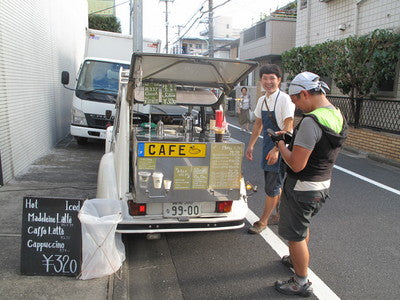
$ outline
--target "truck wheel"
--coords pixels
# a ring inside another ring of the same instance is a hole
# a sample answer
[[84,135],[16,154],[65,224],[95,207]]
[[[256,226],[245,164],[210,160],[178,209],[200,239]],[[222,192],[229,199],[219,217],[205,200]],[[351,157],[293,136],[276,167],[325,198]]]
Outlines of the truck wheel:
[[79,145],[86,145],[88,140],[87,138],[83,137],[76,137],[77,143]]

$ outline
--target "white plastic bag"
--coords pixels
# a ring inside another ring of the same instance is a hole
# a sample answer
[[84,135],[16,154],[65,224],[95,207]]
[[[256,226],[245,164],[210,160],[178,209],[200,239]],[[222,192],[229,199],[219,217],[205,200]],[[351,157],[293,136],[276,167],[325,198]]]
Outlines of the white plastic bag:
[[256,118],[254,113],[255,112],[250,109],[249,112],[249,120],[252,122],[254,122]]
[[78,215],[81,222],[82,232],[82,261],[81,272],[78,279],[88,279],[97,278],[113,274],[120,268],[125,258],[125,249],[121,239],[121,235],[116,233],[117,224],[122,220],[121,203],[119,200],[105,199],[91,199],[85,201]]

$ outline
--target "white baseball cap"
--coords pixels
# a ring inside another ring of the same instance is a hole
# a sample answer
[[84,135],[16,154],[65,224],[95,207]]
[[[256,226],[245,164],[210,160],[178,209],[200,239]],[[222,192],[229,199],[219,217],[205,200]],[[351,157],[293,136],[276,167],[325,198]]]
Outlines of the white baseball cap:
[[295,77],[289,84],[289,89],[288,91],[289,95],[294,95],[299,93],[303,90],[310,90],[314,89],[317,91],[321,91],[325,94],[326,94],[326,90],[330,90],[328,85],[324,82],[319,80],[320,79],[319,75],[315,74],[311,72],[302,72],[295,76]]

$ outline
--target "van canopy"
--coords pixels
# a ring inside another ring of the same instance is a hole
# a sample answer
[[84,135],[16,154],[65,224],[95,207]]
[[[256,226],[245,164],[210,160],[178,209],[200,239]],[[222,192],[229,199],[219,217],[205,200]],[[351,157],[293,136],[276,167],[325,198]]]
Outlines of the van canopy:
[[143,101],[143,83],[175,84],[177,88],[177,104],[192,104],[209,105],[216,102],[216,97],[211,95],[210,89],[215,88],[220,89],[226,94],[230,92],[238,82],[244,79],[246,75],[256,68],[258,64],[256,62],[228,59],[211,58],[199,56],[179,55],[152,53],[134,53],[132,56],[129,79],[129,89],[128,94],[132,95],[132,89],[135,88],[135,100]]

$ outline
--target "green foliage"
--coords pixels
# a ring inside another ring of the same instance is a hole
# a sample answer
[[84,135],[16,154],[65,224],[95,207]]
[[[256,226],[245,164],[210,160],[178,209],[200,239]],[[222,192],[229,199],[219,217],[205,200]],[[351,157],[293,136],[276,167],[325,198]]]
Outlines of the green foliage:
[[395,78],[395,69],[400,57],[400,35],[387,30],[380,30],[378,29],[367,35],[361,36],[352,36],[342,40],[330,41],[312,46],[306,46],[294,48],[282,54],[283,67],[289,74],[290,78],[303,71],[310,71],[318,74],[321,76],[330,76],[334,81],[337,87],[345,94],[358,98],[377,93],[379,84],[383,81]]
[[121,33],[121,27],[120,23],[116,17],[115,16],[99,15],[89,15],[89,28],[94,29],[102,30],[105,31],[116,32]]

